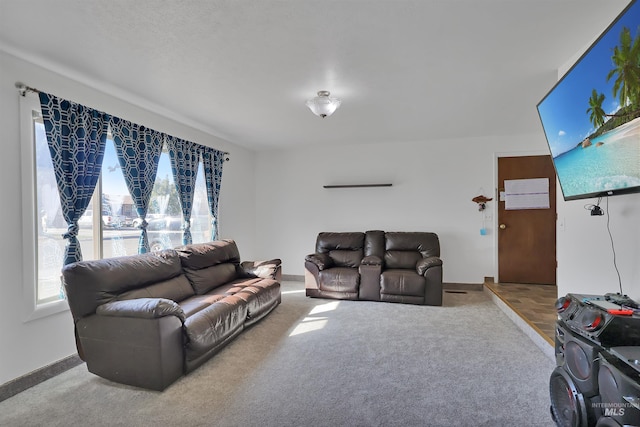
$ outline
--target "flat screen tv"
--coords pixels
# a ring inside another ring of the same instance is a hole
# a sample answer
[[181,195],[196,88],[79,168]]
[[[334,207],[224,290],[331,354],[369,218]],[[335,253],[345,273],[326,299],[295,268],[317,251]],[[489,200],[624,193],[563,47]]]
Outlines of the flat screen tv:
[[640,192],[640,2],[633,0],[537,105],[539,116],[542,123],[564,199],[571,200],[636,192]]

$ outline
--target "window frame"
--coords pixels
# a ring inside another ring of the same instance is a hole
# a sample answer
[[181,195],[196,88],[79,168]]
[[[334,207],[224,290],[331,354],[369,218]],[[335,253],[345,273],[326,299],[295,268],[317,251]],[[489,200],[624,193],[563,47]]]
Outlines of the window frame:
[[38,220],[37,207],[35,135],[32,115],[34,111],[40,112],[40,105],[37,94],[28,92],[20,96],[20,134],[22,178],[22,206],[23,272],[23,322],[28,322],[69,310],[68,301],[64,299],[39,304],[37,300],[38,274],[38,265],[37,224]]

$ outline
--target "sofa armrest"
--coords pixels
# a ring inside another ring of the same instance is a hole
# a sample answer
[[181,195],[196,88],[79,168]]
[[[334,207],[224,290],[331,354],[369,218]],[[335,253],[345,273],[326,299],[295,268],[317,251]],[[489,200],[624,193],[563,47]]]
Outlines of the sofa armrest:
[[244,274],[252,277],[258,277],[266,279],[270,279],[277,280],[278,272],[281,267],[281,259],[271,259],[273,260],[259,261],[245,261],[240,264],[241,269]]
[[123,317],[129,317],[149,319],[154,319],[169,316],[177,316],[183,324],[186,318],[184,311],[176,302],[163,298],[139,298],[137,299],[115,301],[100,305],[96,310],[96,314],[100,316]]
[[334,263],[332,259],[329,255],[321,253],[311,254],[306,256],[304,261],[310,262],[317,266],[319,270],[324,270],[333,267]]
[[[79,319],[77,324],[78,337],[84,352],[84,359],[90,372],[112,381],[153,390],[162,390],[184,374],[184,323],[179,317],[172,315],[153,317],[153,311],[128,310],[124,308],[136,300],[124,300],[105,304],[104,313],[110,314],[94,314]],[[123,313],[132,314],[131,318]],[[118,306],[124,310],[118,310]]]
[[365,265],[382,266],[382,259],[379,257],[374,255],[371,255],[364,257],[361,262],[361,265]]
[[360,281],[360,285],[358,291],[358,299],[363,300],[380,301],[380,298],[382,263],[379,257],[373,256],[365,257],[359,267]]
[[430,268],[438,266],[442,266],[442,260],[437,257],[426,257],[418,261],[416,265],[416,272],[420,275],[424,275],[427,271]]

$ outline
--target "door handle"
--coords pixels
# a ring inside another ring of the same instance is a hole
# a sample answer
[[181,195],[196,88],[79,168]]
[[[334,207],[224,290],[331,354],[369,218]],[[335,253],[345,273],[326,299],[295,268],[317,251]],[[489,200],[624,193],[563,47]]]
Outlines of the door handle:
[[503,230],[506,229],[506,225],[505,224],[501,224],[500,223],[499,228]]

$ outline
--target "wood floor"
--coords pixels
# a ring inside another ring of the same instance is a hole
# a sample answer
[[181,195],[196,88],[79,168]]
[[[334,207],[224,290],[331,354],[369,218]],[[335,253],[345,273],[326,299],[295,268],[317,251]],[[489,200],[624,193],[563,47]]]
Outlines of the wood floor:
[[489,289],[503,301],[535,330],[548,342],[553,345],[555,337],[555,325],[557,318],[557,313],[555,307],[555,303],[557,299],[557,287],[553,285],[541,285],[521,284],[499,283],[485,282],[485,287]]

